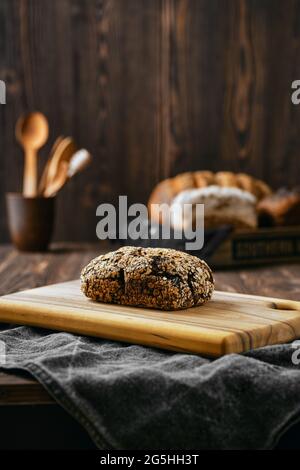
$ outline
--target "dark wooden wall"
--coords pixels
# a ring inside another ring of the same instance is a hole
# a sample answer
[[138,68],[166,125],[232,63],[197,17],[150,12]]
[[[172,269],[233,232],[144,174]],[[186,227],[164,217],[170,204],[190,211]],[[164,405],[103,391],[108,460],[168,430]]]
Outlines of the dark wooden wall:
[[128,194],[130,201],[146,201],[153,185],[163,178],[185,170],[202,169],[223,169],[244,171],[265,179],[275,187],[285,184],[292,185],[298,183],[300,164],[300,108],[291,104],[291,81],[300,78],[300,0],[0,0],[0,78],[7,83],[7,104],[0,106],[0,240],[7,240],[4,192],[20,189],[23,159],[21,151],[14,139],[14,126],[19,113],[38,108],[48,116],[51,126],[50,142],[41,153],[41,162],[45,161],[50,145],[59,134],[73,135],[79,144],[89,149],[95,157],[93,165],[68,185],[60,195],[56,238],[73,240],[95,239],[95,206],[104,201],[115,201],[118,194]]

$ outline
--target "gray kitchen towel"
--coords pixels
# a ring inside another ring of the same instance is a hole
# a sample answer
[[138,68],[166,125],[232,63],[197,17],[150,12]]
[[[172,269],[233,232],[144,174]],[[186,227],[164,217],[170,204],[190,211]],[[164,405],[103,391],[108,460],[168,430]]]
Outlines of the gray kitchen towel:
[[1,349],[7,352],[1,356],[2,368],[26,370],[31,373],[70,414],[80,422],[100,449],[151,449],[162,450],[185,449],[271,449],[285,430],[300,419],[300,354],[289,344],[261,348],[242,355],[234,354],[213,360],[194,355],[176,353],[145,347],[26,327],[17,327],[0,331]]

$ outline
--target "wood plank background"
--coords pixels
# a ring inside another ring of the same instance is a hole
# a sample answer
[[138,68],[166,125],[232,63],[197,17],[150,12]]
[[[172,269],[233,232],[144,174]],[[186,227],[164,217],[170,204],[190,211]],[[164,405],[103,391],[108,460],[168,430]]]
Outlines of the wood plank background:
[[14,126],[19,113],[37,108],[46,114],[51,124],[50,141],[41,153],[41,163],[45,162],[50,146],[58,134],[73,135],[78,143],[91,151],[94,157],[93,165],[83,174],[72,180],[59,197],[56,240],[95,240],[96,206],[102,202],[115,202],[118,194],[127,194],[130,201],[146,202],[153,185],[161,179],[185,170],[203,169],[244,171],[265,179],[275,187],[298,184],[300,164],[300,108],[291,104],[291,81],[300,78],[300,0],[4,0],[0,0],[0,78],[7,83],[7,104],[0,106],[0,242],[7,239],[4,193],[20,189],[22,170],[22,152],[14,138]]

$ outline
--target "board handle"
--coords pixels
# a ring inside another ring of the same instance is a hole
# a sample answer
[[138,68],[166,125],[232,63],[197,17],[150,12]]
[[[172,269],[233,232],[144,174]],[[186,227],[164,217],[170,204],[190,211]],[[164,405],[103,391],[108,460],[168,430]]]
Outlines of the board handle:
[[296,301],[282,300],[275,300],[269,304],[270,308],[277,310],[286,311],[292,311],[299,312],[300,314],[299,304],[300,303]]

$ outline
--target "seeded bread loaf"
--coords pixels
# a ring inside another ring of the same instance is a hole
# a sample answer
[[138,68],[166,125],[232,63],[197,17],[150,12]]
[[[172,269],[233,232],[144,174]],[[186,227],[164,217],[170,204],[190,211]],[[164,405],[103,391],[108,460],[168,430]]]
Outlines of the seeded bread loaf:
[[81,289],[86,296],[95,301],[166,310],[177,310],[203,304],[211,298],[214,287],[214,282],[211,270],[206,263],[198,258],[185,253],[171,249],[155,248],[123,247],[118,250],[95,258],[84,268],[81,274]]

